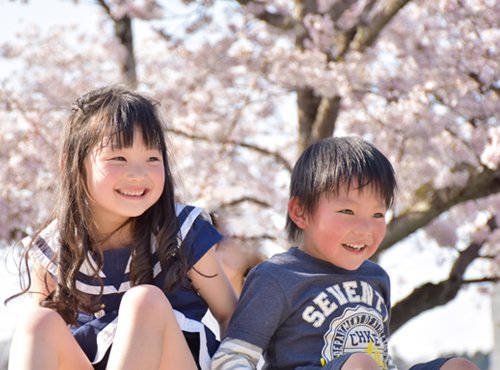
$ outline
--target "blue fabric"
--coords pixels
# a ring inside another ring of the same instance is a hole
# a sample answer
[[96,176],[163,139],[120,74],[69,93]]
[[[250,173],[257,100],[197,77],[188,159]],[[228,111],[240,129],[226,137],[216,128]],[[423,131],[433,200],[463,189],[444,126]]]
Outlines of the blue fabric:
[[[103,311],[92,315],[80,313],[77,320],[77,324],[69,328],[90,360],[94,362],[99,362],[101,358],[96,359],[97,347],[96,339],[98,334],[117,318],[119,306],[123,296],[130,287],[129,281],[130,275],[127,269],[131,255],[130,247],[103,251],[102,281],[104,290],[100,300],[104,306]],[[186,232],[181,246],[185,251],[189,259],[189,265],[193,266],[214,245],[222,239],[221,235],[202,214],[201,209],[192,206],[176,205],[180,228]],[[201,322],[202,317],[207,313],[208,307],[204,300],[198,295],[194,288],[190,287],[179,288],[167,296],[174,309],[182,313],[189,319]],[[52,261],[56,251],[59,247],[59,240],[57,236],[57,223],[52,223],[47,229],[43,231],[36,243],[39,252],[35,256],[46,266],[48,261]],[[91,272],[82,267],[77,275],[77,289],[97,296],[101,291],[99,280],[91,276]],[[200,344],[206,346],[210,355],[214,353],[218,345],[215,335],[205,326],[207,343]],[[160,271],[154,279],[154,284],[162,289],[166,271]],[[154,252],[152,257],[155,265],[158,260]],[[110,348],[101,348],[100,351],[104,354]],[[48,268],[55,268],[54,263],[50,262]],[[194,354],[196,359],[199,354]]]
[[248,275],[235,312],[231,320],[226,336],[230,338],[246,341],[262,349],[265,362],[264,369],[282,370],[319,367],[326,362],[329,369],[340,369],[348,355],[355,352],[366,352],[372,354],[381,367],[391,368],[392,364],[388,350],[390,303],[390,283],[388,274],[374,262],[366,261],[356,270],[346,270],[322,260],[313,257],[294,246],[287,251],[274,256],[255,267]]

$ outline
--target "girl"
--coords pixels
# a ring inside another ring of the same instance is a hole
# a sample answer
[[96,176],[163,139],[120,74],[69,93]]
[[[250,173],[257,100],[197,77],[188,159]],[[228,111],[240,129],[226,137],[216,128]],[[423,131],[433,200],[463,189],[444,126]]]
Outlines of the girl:
[[209,307],[223,333],[235,307],[236,297],[216,258],[213,247],[221,238],[201,209],[175,203],[172,177],[169,166],[162,121],[153,102],[139,94],[115,87],[99,89],[86,94],[77,100],[64,133],[60,157],[61,183],[52,221],[26,243],[25,263],[28,268],[28,285],[22,293],[31,292],[37,305],[17,328],[12,341],[9,370],[36,369],[182,369],[209,368],[210,358],[218,344],[214,335],[201,321]]

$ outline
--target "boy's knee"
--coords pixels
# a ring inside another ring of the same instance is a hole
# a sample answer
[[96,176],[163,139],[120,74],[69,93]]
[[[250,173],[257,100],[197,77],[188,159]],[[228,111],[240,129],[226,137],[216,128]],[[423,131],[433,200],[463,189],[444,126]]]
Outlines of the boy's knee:
[[468,360],[464,358],[460,358],[458,357],[456,358],[452,358],[444,363],[441,367],[441,370],[479,370],[479,368],[475,364]]
[[342,370],[380,370],[380,368],[377,364],[372,357],[365,353],[352,353],[342,367]]

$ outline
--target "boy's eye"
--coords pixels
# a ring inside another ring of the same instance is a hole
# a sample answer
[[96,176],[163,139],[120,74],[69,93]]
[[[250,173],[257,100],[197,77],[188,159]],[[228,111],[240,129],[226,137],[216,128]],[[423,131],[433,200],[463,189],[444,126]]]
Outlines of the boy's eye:
[[372,216],[375,218],[381,219],[380,218],[384,219],[385,217],[386,216],[382,213],[376,213]]
[[354,212],[352,210],[348,209],[345,209],[338,211],[340,213],[350,215],[354,215]]

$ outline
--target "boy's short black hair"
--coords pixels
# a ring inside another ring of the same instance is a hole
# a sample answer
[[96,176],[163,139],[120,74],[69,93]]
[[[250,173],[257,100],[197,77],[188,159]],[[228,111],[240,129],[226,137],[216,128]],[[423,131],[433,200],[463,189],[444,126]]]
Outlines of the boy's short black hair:
[[[312,215],[316,208],[320,198],[324,193],[337,194],[341,185],[346,185],[348,189],[352,186],[356,188],[362,188],[368,185],[373,186],[384,200],[388,209],[392,206],[395,192],[397,186],[393,167],[387,158],[373,145],[358,137],[338,137],[324,139],[309,146],[302,154],[296,163],[292,172],[290,186],[290,199],[296,198],[303,208],[305,217]],[[295,242],[302,236],[302,231],[287,214],[286,229],[289,239]]]

